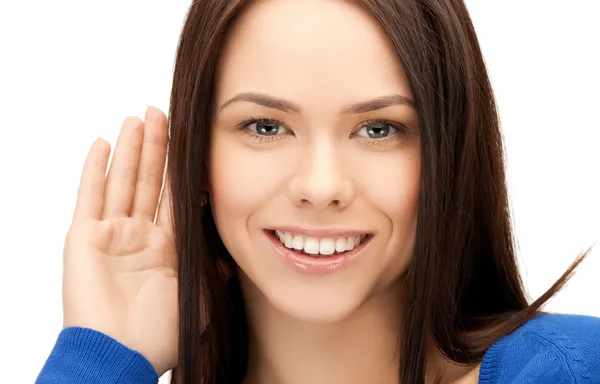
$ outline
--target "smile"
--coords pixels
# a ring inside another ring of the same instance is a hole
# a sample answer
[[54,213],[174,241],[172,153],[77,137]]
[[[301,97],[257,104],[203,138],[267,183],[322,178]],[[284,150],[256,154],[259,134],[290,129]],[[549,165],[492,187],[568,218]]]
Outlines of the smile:
[[282,258],[285,264],[293,270],[307,274],[318,275],[329,274],[345,268],[357,258],[371,241],[373,235],[368,233],[331,231],[296,231],[288,229],[270,229],[263,231],[277,252]]
[[279,240],[286,248],[296,250],[315,257],[326,257],[335,254],[353,250],[357,246],[366,239],[367,234],[362,234],[357,236],[320,238],[312,237],[277,230],[273,232]]

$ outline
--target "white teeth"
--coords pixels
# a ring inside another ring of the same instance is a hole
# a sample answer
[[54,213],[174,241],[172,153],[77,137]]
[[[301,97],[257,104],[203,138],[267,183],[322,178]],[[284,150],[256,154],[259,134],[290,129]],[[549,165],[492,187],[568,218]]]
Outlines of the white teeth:
[[323,255],[325,256],[352,250],[357,246],[365,239],[366,235],[337,238],[323,238],[305,237],[301,235],[292,235],[294,234],[279,231],[275,231],[275,234],[284,246],[289,249],[294,249],[299,251],[303,251],[308,254],[315,255]]
[[307,237],[304,240],[304,252],[310,254],[319,254],[319,240],[315,238]]
[[342,252],[346,251],[346,239],[344,238],[337,238],[335,244],[335,248],[336,252]]
[[334,239],[322,239],[320,240],[319,249],[319,253],[323,255],[330,255],[334,253],[335,252],[335,248],[336,240]]
[[[293,239],[291,234],[287,233],[285,235],[284,233],[283,239],[282,241],[287,248],[292,248],[293,241],[291,240]],[[282,239],[280,236],[280,240]]]
[[354,237],[350,237],[346,239],[346,250],[351,250],[355,247],[356,241],[356,240]]
[[304,237],[300,235],[294,235],[292,241],[292,247],[297,250],[303,250],[304,246]]

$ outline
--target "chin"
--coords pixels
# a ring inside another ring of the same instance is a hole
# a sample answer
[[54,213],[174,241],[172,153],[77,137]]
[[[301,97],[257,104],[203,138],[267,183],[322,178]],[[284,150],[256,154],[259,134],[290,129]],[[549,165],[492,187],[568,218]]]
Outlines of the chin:
[[265,303],[277,312],[300,321],[319,323],[334,323],[341,322],[353,316],[371,297],[371,291],[364,281],[358,282],[348,279],[346,281],[308,282],[302,279],[288,280],[270,279],[266,281],[257,281],[253,283],[259,294],[263,299]]

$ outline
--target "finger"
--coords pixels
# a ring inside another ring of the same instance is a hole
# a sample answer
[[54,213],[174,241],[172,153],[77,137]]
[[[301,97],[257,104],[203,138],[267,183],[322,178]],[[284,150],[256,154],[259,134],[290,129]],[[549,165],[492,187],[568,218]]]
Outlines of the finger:
[[83,169],[78,190],[78,195],[73,220],[91,219],[100,219],[102,212],[104,200],[104,188],[107,165],[110,154],[110,144],[102,139],[98,138],[93,143],[86,159]]
[[167,119],[163,112],[153,107],[149,107],[146,113],[144,127],[143,142],[139,164],[139,168],[137,178],[137,182],[131,216],[145,219],[153,221],[157,210],[157,206],[161,190],[166,157],[167,139]]
[[104,202],[103,218],[116,217],[128,216],[133,202],[137,179],[137,173],[141,147],[143,138],[143,123],[139,118],[131,117],[124,121],[121,132],[118,139],[106,180]]
[[169,178],[168,172],[165,176],[164,184],[157,214],[156,225],[162,227],[166,234],[170,237],[172,237],[173,231],[173,226],[171,208],[171,194]]

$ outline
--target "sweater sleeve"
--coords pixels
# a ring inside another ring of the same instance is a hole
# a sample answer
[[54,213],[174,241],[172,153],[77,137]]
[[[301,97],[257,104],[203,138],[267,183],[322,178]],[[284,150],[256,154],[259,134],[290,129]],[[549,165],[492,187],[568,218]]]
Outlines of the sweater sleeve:
[[578,315],[554,314],[543,314],[530,321],[511,334],[506,336],[491,347],[486,353],[481,366],[479,384],[499,384],[503,383],[524,384],[550,383],[563,384],[600,384],[600,318]]
[[88,328],[70,327],[62,330],[53,349],[39,375],[35,384],[93,384],[97,383],[110,384],[155,384],[159,381],[157,374],[148,360],[139,353],[125,346],[114,339],[102,333]]

